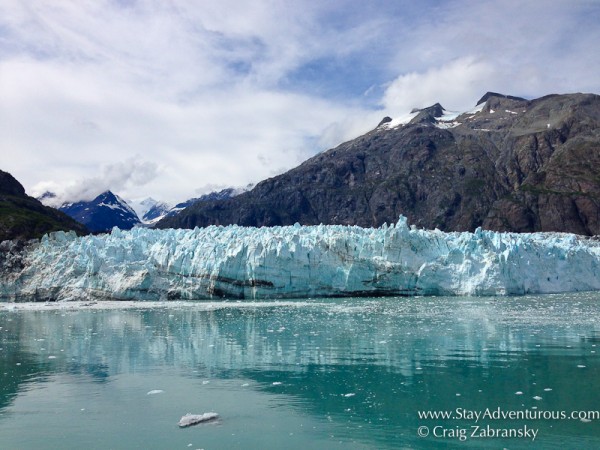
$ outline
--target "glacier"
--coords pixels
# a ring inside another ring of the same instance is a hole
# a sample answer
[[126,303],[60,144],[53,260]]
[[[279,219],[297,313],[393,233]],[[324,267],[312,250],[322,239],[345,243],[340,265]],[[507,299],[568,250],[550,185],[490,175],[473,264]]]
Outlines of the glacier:
[[235,226],[160,230],[141,228],[124,231],[114,228],[110,234],[77,237],[74,233],[55,232],[0,261],[0,298],[5,301],[52,301],[88,299],[153,300],[308,298],[312,297],[432,295],[498,296],[599,290],[600,286],[600,242],[593,238],[564,233],[501,233],[477,229],[474,233],[416,229],[402,215],[397,223],[376,228],[331,225],[254,228]]

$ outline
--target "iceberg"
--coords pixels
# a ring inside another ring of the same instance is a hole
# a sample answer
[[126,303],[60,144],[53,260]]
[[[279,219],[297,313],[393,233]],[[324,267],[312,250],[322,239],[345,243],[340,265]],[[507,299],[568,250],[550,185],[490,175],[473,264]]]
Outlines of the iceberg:
[[194,414],[188,413],[182,417],[178,423],[179,427],[183,428],[200,423],[208,422],[213,421],[219,418],[218,414],[214,412],[208,412],[201,414]]
[[110,234],[78,237],[73,233],[58,232],[48,235],[15,254],[0,259],[0,298],[10,301],[49,301],[95,299],[141,300],[182,300],[222,298],[245,299],[293,298],[347,296],[461,295],[469,296],[535,294],[600,290],[600,242],[593,238],[564,233],[500,233],[478,229],[474,232],[444,232],[410,227],[402,215],[397,223],[376,228],[331,225],[254,228],[235,226],[161,230],[141,228],[124,231],[114,228]]

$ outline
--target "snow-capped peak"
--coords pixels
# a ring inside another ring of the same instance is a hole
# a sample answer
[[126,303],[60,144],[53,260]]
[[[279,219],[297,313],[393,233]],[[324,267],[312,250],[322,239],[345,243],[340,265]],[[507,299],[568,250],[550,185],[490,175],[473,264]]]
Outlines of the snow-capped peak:
[[128,202],[142,222],[148,224],[154,223],[159,215],[161,218],[172,206],[162,201],[155,200],[153,197],[148,197],[143,199],[132,200]]
[[140,221],[136,213],[125,200],[109,191],[106,191],[90,201],[81,201],[73,203],[63,204],[59,209],[67,214],[79,222],[87,226],[91,231],[100,232],[109,230],[116,226],[123,229],[129,229],[139,224]]

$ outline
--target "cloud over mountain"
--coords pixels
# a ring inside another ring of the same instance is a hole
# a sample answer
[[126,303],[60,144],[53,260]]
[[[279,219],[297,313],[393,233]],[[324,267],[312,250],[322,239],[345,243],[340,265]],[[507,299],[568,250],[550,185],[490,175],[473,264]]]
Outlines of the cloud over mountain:
[[404,1],[359,2],[350,0],[327,2],[288,2],[268,0],[243,3],[234,1],[172,2],[137,1],[24,2],[9,0],[0,3],[0,144],[4,169],[14,173],[28,189],[54,184],[66,191],[81,178],[92,186],[110,178],[97,169],[141,154],[140,160],[156,167],[156,175],[143,183],[130,179],[122,184],[121,195],[132,198],[150,195],[173,202],[186,198],[203,184],[246,185],[287,169],[319,151],[356,136],[375,126],[384,115],[396,115],[440,100],[448,109],[461,109],[487,89],[531,98],[553,92],[600,92],[600,59],[595,48],[600,38],[600,5],[596,2]]

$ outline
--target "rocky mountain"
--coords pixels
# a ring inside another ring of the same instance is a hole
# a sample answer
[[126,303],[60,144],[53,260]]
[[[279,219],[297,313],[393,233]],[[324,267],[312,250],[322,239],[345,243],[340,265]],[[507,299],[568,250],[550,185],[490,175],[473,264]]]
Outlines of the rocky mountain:
[[144,225],[151,225],[162,218],[172,209],[170,205],[164,202],[156,200],[151,197],[149,197],[139,201],[127,201],[128,205],[134,210],[137,216]]
[[153,224],[157,222],[168,214],[172,209],[170,205],[164,202],[157,201],[154,205],[145,212],[142,217],[142,222],[149,225]]
[[110,191],[106,191],[90,201],[82,201],[74,203],[69,203],[62,205],[59,209],[80,223],[85,225],[91,232],[102,232],[109,231],[115,226],[121,229],[130,229],[141,222],[134,210],[121,198]]
[[177,215],[185,209],[193,205],[200,203],[230,199],[247,191],[253,186],[249,185],[245,188],[228,188],[218,191],[210,192],[199,197],[193,198],[177,204],[166,213],[163,217],[173,217]]
[[9,173],[0,170],[0,241],[12,239],[25,239],[40,238],[43,234],[54,231],[62,230],[66,231],[73,230],[80,234],[84,234],[88,232],[84,226],[78,223],[63,213],[53,208],[45,206],[38,200],[27,195],[22,185]]
[[237,224],[251,226],[266,226],[290,224],[353,224],[369,227],[397,221],[401,213],[419,227],[438,228],[445,231],[472,230],[478,227],[502,231],[567,231],[585,235],[600,234],[600,96],[592,94],[550,95],[532,100],[489,92],[481,99],[473,110],[463,113],[450,113],[438,104],[413,112],[402,118],[386,118],[371,132],[317,155],[284,174],[261,182],[253,190],[229,199],[197,203],[176,216],[163,219],[156,226],[188,228],[213,224]]

